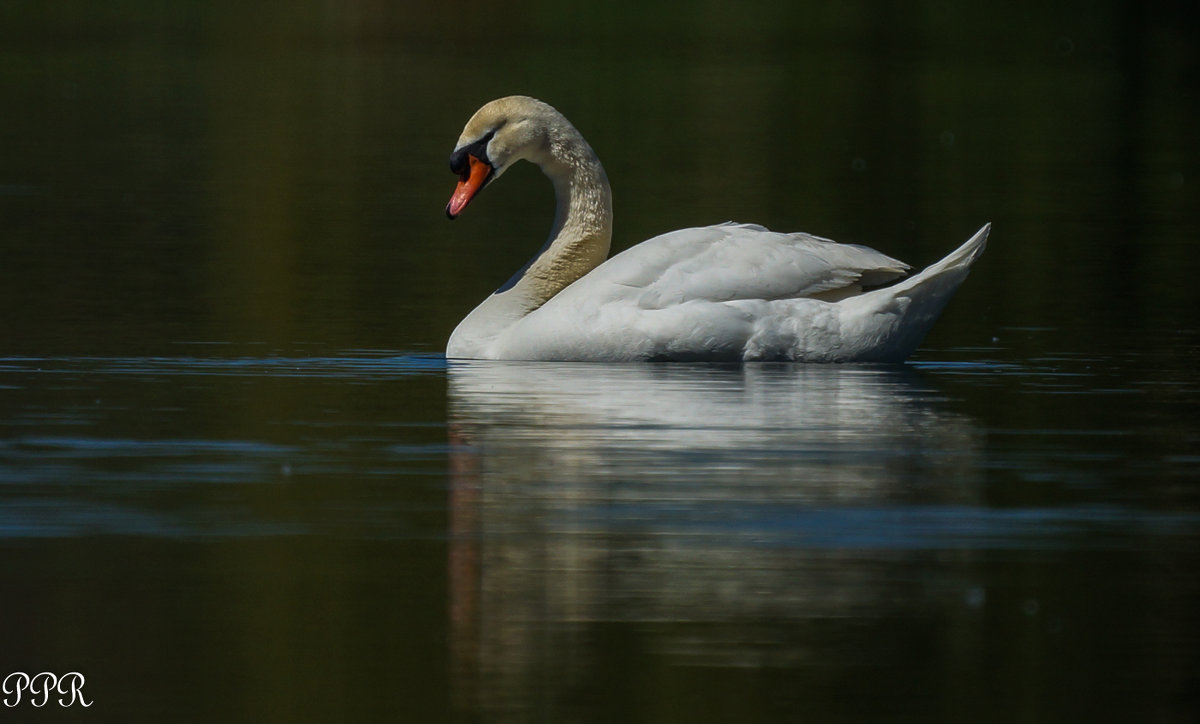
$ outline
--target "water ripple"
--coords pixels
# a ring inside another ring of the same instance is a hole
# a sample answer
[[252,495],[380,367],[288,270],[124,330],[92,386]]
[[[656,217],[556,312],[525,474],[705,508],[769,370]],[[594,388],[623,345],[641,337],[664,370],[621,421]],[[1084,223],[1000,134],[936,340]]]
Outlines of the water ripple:
[[218,376],[323,377],[346,377],[375,379],[400,375],[416,375],[444,371],[447,365],[444,355],[424,354],[400,354],[364,351],[343,356],[319,356],[205,357],[183,356],[114,357],[67,356],[61,357],[0,357],[0,372],[75,373],[152,376],[211,375]]

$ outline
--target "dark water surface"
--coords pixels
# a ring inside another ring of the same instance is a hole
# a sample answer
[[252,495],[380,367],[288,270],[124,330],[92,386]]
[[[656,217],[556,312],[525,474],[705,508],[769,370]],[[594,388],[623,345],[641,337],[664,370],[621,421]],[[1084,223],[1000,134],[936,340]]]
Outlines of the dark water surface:
[[[0,720],[532,722],[1195,721],[1200,711],[1200,336],[1197,22],[1184,4],[1020,4],[996,9],[934,3],[573,5],[526,3],[410,8],[373,3],[10,3],[0,15],[0,581],[0,673],[81,672],[91,707],[34,706],[4,690]],[[532,168],[515,168],[452,226],[441,214],[454,182],[445,160],[466,118],[486,99],[515,92],[537,95],[563,109],[599,151],[614,185],[617,250],[669,228],[734,219],[870,244],[920,267],[992,221],[990,247],[922,349],[898,366],[450,364],[440,354],[453,324],[541,245],[553,209],[549,186]]]

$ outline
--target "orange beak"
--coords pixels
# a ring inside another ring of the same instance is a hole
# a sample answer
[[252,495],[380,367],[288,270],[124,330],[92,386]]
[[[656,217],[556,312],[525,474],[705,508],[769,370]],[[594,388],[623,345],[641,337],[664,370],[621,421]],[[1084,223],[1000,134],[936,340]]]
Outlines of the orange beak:
[[467,174],[460,179],[446,208],[446,215],[452,220],[457,217],[485,184],[491,176],[494,170],[492,166],[472,155],[468,155],[469,170]]

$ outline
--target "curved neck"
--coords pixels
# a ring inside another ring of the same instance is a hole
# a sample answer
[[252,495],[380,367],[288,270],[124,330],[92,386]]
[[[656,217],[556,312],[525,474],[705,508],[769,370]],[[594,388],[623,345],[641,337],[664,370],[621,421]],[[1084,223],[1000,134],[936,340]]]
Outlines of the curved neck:
[[538,165],[553,183],[557,201],[555,220],[548,239],[540,252],[507,283],[473,310],[455,329],[447,345],[447,355],[456,358],[488,358],[496,356],[490,346],[508,329],[604,261],[610,249],[612,217],[611,191],[603,167],[592,149],[573,126],[560,116],[548,124],[543,143],[523,157]]
[[595,153],[578,132],[564,120],[565,125],[552,129],[546,146],[529,159],[538,165],[553,183],[556,197],[555,220],[548,239],[542,249],[506,288],[510,287],[527,307],[525,313],[539,307],[563,289],[607,259],[611,242],[612,214],[611,190],[604,170]]

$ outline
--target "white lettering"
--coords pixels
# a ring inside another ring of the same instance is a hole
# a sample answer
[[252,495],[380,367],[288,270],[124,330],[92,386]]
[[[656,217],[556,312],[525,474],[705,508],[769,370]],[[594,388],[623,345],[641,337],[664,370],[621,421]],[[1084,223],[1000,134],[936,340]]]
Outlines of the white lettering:
[[[85,677],[78,672],[69,672],[59,679],[56,689],[59,694],[65,695],[70,694],[69,700],[64,703],[63,698],[59,698],[59,704],[64,707],[68,707],[73,705],[78,700],[81,705],[86,708],[91,706],[92,702],[87,701],[83,696],[82,689],[85,683]],[[69,689],[64,690],[64,686],[69,685]]]
[[[4,704],[10,708],[19,705],[21,700],[22,691],[29,689],[30,677],[23,672],[13,672],[6,677],[3,682],[2,690],[5,695]],[[9,695],[12,695],[11,700]]]
[[77,702],[84,707],[90,707],[93,702],[87,701],[83,694],[82,689],[85,683],[85,678],[80,672],[69,672],[61,677],[52,672],[42,672],[32,676],[24,672],[13,672],[5,677],[0,690],[5,696],[3,700],[4,705],[10,708],[18,706],[27,693],[30,705],[39,708],[44,707],[55,692],[60,695],[57,700],[61,707],[70,707]]

